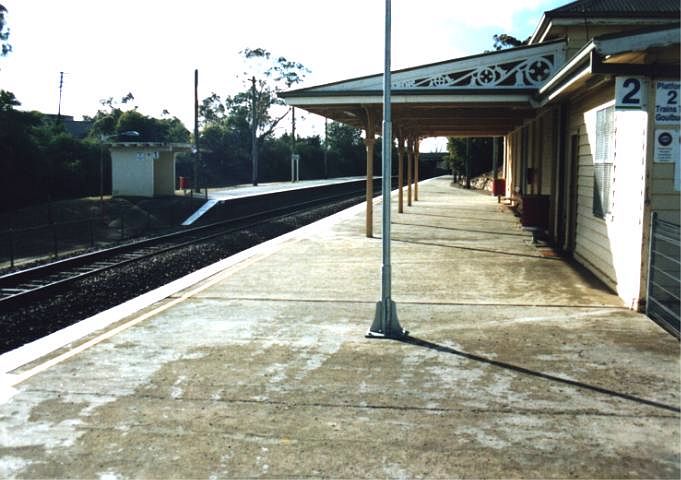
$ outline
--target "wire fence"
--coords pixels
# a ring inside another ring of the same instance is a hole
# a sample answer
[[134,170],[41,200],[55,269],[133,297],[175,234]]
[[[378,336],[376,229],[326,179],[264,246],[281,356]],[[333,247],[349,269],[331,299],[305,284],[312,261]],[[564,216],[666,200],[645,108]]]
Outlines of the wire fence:
[[162,215],[135,206],[111,214],[81,217],[64,221],[50,222],[31,226],[11,227],[6,224],[0,226],[0,268],[13,268],[35,261],[66,256],[93,249],[103,248],[134,239],[158,235],[180,228],[180,224],[196,209],[201,200],[192,203],[188,197],[187,201],[165,209]]

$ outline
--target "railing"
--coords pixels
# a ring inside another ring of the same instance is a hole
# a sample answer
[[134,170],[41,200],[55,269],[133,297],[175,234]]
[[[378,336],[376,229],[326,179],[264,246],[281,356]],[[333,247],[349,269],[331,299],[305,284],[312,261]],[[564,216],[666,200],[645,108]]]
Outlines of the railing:
[[646,314],[668,331],[679,339],[681,294],[680,279],[680,226],[675,224],[658,219],[657,215],[654,211],[651,220],[650,257],[647,295]]

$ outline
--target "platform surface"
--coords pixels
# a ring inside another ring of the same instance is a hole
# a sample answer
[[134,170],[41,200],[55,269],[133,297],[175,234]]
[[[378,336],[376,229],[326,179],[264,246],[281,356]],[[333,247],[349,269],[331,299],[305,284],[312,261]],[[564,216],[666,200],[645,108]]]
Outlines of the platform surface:
[[[302,180],[294,182],[289,181],[260,183],[255,186],[248,184],[242,184],[221,188],[209,188],[207,193],[203,192],[193,194],[199,197],[207,197],[207,199],[222,201],[274,193],[285,191],[302,189],[320,186],[343,183],[360,182],[365,181],[365,177],[340,177],[336,178],[308,180]],[[176,190],[176,194],[188,196],[191,194],[191,190]]]
[[[213,275],[70,345],[5,374],[4,398],[0,406],[0,478],[37,478],[680,478],[679,343],[643,315],[624,309],[618,298],[589,276],[564,261],[538,251],[512,214],[491,197],[456,188],[444,177],[420,183],[420,200],[393,217],[393,293],[401,323],[413,336],[406,341],[365,339],[380,292],[381,239],[364,237],[364,209],[360,206],[248,252],[212,271]],[[380,203],[377,199],[374,231],[380,233]]]

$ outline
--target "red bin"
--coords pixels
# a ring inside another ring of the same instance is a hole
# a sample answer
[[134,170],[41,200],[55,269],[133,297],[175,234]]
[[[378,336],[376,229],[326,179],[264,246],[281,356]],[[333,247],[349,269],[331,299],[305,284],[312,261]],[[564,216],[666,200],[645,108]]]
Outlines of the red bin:
[[493,190],[492,195],[495,196],[504,196],[505,194],[505,179],[494,179],[493,186]]

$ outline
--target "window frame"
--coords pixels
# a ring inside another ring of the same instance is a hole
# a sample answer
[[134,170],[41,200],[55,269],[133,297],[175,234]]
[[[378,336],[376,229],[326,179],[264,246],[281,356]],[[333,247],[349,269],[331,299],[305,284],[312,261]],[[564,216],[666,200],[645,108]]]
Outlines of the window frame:
[[612,206],[612,196],[614,180],[615,136],[615,108],[613,104],[596,111],[596,133],[595,137],[596,143],[593,158],[593,187],[592,210],[594,216],[605,220],[611,214]]

